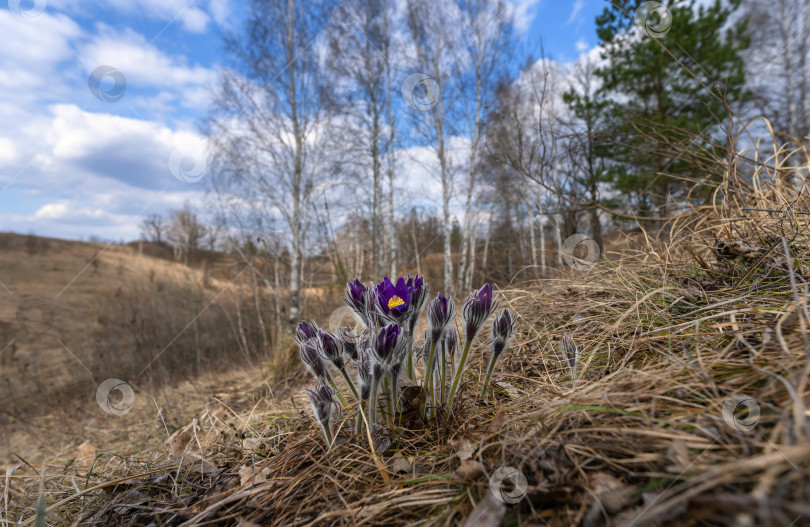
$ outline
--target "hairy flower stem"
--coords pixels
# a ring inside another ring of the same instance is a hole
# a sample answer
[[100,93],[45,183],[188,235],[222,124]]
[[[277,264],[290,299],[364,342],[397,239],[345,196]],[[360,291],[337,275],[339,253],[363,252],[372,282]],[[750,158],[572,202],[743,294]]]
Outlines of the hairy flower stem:
[[441,353],[441,368],[440,391],[440,403],[443,403],[445,399],[446,372],[446,342],[443,338],[442,342]]
[[485,381],[482,387],[481,394],[482,399],[485,395],[487,390],[490,383],[490,379],[496,362],[499,357],[499,354],[493,354],[489,363],[486,376]]
[[375,424],[376,420],[376,408],[378,404],[378,397],[379,379],[376,375],[372,381],[370,396],[369,400],[367,404],[368,416],[368,426],[371,427]]
[[324,434],[326,440],[327,446],[327,450],[331,450],[333,439],[331,431],[328,426],[324,425],[321,425],[321,428]]
[[397,410],[397,390],[398,380],[392,372],[390,375],[389,406],[391,414],[391,420],[393,425],[394,420]]
[[385,398],[387,412],[386,419],[389,425],[393,425],[393,418],[391,393],[389,380],[389,376],[385,376],[383,379],[383,387],[386,394],[386,400]]
[[448,413],[452,408],[452,403],[459,385],[460,379],[462,375],[467,358],[468,353],[473,339],[468,338],[464,346],[462,354],[459,361],[459,365],[454,377],[454,380],[448,398],[447,409]]
[[[416,375],[413,362],[413,339],[411,339],[408,345],[407,359],[408,375],[411,381],[415,383],[416,381]],[[412,337],[414,329],[415,324],[411,323],[409,326],[409,336]]]
[[354,384],[351,379],[348,375],[345,370],[345,368],[344,368],[340,370],[344,378],[352,392],[356,400],[360,399],[357,391]]
[[348,404],[340,392],[336,384],[330,374],[326,368],[324,368],[325,377],[331,386],[334,390],[337,396],[343,405],[345,409],[348,409]]
[[[429,352],[425,375],[423,388],[429,392],[432,407],[435,407],[434,391],[432,379],[432,374],[433,368],[432,366],[434,358],[436,346],[438,341],[434,340],[431,344],[431,347]],[[427,417],[426,409],[427,401],[423,404],[422,413],[423,417]]]
[[[450,357],[450,375],[452,376],[454,375],[456,370],[455,367],[455,354],[451,354]],[[449,390],[448,390],[443,401],[446,404],[449,397]]]

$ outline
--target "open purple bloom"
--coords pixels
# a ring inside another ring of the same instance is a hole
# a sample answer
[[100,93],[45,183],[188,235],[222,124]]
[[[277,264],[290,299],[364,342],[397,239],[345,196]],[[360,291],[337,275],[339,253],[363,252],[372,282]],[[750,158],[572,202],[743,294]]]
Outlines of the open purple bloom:
[[377,300],[380,310],[386,317],[398,322],[401,322],[406,316],[411,305],[411,289],[408,287],[404,278],[400,277],[395,285],[386,277],[376,288]]
[[297,343],[301,343],[317,336],[318,330],[318,326],[313,322],[301,321],[296,328],[295,335],[295,339]]
[[366,320],[367,316],[366,295],[367,287],[356,278],[352,281],[347,283],[347,291],[343,301],[356,312],[361,319]]
[[466,338],[470,340],[474,339],[484,322],[497,307],[497,302],[493,302],[493,286],[490,284],[485,284],[480,290],[470,293],[466,301],[462,311],[462,318],[464,322],[466,334]]
[[335,366],[339,370],[343,369],[344,365],[343,352],[340,341],[333,335],[330,332],[319,330],[318,337],[319,350],[322,357],[327,360],[331,361]]
[[432,342],[438,342],[443,335],[446,327],[455,318],[455,305],[451,297],[440,292],[430,303],[428,309],[428,319]]
[[508,345],[511,339],[516,321],[511,312],[507,309],[503,309],[494,319],[492,324],[491,335],[492,339],[491,348],[495,355],[500,355]]
[[318,379],[324,378],[325,372],[325,366],[322,358],[319,352],[318,344],[314,339],[310,339],[299,344],[300,346],[300,358],[309,371]]

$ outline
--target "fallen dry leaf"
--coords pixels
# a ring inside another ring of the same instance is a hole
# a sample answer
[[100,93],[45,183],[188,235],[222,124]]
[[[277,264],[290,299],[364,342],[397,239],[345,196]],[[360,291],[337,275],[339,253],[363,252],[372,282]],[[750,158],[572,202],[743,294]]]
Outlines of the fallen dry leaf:
[[186,451],[186,447],[191,439],[190,434],[184,430],[171,438],[169,442],[169,456],[172,461],[180,462],[184,456]]
[[250,451],[253,450],[258,450],[261,446],[261,441],[257,438],[249,437],[251,438],[244,438],[242,441],[242,449]]
[[461,437],[461,439],[450,441],[450,444],[453,448],[455,453],[461,461],[471,458],[477,449],[476,445],[467,439]]
[[511,398],[515,399],[519,399],[521,396],[521,392],[517,388],[510,384],[506,382],[496,382],[495,384],[504,390]]
[[507,414],[505,408],[501,407],[496,413],[496,414],[490,422],[487,428],[488,432],[494,433],[500,431],[504,425],[507,419]]
[[467,480],[473,480],[478,478],[485,473],[485,468],[479,461],[470,459],[464,459],[456,470],[454,474],[459,478]]
[[249,484],[255,484],[265,482],[270,472],[268,467],[265,467],[257,472],[253,466],[243,466],[238,472],[242,486]]
[[391,472],[396,473],[401,473],[406,474],[411,473],[412,467],[411,463],[398,451],[390,460],[389,464]]
[[637,487],[628,485],[606,472],[597,472],[588,476],[587,485],[601,505],[606,510],[612,514],[616,514],[623,510],[632,502],[636,499],[634,493]]
[[505,513],[505,505],[493,497],[491,493],[487,492],[487,497],[476,505],[473,510],[463,523],[463,527],[496,527],[500,526],[503,517]]
[[90,443],[86,441],[78,445],[75,455],[75,464],[80,466],[87,467],[91,466],[93,463],[98,449]]

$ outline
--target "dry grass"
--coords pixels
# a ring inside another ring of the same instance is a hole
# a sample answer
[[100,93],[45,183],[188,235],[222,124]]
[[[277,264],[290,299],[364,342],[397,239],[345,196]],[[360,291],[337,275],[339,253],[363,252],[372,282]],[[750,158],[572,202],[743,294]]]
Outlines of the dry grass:
[[[637,249],[612,256],[585,273],[503,290],[503,302],[520,314],[520,334],[501,364],[497,387],[486,402],[476,400],[471,381],[459,410],[439,426],[411,422],[391,450],[374,456],[365,437],[350,437],[344,426],[341,444],[326,454],[296,384],[267,384],[267,393],[247,410],[210,409],[172,437],[165,449],[100,457],[87,477],[69,486],[64,476],[50,475],[42,482],[50,522],[67,525],[283,525],[316,524],[355,525],[458,524],[474,512],[480,525],[490,525],[483,516],[526,525],[642,525],[675,524],[801,525],[810,522],[808,414],[804,406],[807,394],[806,285],[810,255],[806,226],[793,217],[771,218],[764,212],[730,219],[709,212],[692,219],[688,226],[672,225],[670,241],[658,243],[639,235],[627,241]],[[4,518],[33,520],[39,487],[35,475],[42,467],[24,465],[9,473],[3,488],[9,499]],[[507,507],[490,497],[487,475],[502,466],[516,467],[528,482],[525,498]],[[762,413],[750,431],[732,425],[746,420],[745,413],[723,419],[723,403],[733,396],[752,397]],[[571,332],[583,352],[579,380],[572,384],[557,346],[563,332]],[[741,253],[733,259],[715,255],[716,238],[728,242],[718,250]],[[481,378],[484,359],[479,353],[470,370]]]
[[[807,193],[780,183],[783,175],[778,161],[768,160],[774,170],[758,169],[751,183],[736,181],[738,202],[709,208],[668,224],[654,240],[642,234],[626,238],[626,249],[596,264],[589,271],[502,289],[502,301],[520,316],[519,335],[503,359],[486,402],[474,396],[486,362],[482,352],[475,356],[456,412],[438,425],[407,421],[389,451],[373,453],[367,436],[351,437],[347,422],[336,447],[327,453],[304,403],[298,377],[246,382],[235,393],[251,394],[241,404],[185,405],[177,430],[162,425],[166,413],[158,398],[119,421],[153,436],[136,451],[117,442],[115,454],[98,454],[91,470],[71,459],[18,465],[1,481],[3,518],[34,525],[38,495],[45,499],[39,515],[55,525],[457,525],[719,525],[810,525],[810,430],[806,405],[810,353],[807,279],[810,275],[810,247],[807,224]],[[515,467],[526,479],[525,496],[513,505],[505,505],[491,495],[488,477],[503,466]],[[557,345],[564,332],[570,332],[582,351],[579,379],[572,382]],[[740,406],[724,413],[724,404],[748,397],[759,416]],[[754,212],[744,208],[782,209],[784,213]],[[736,192],[725,183],[727,197]]]

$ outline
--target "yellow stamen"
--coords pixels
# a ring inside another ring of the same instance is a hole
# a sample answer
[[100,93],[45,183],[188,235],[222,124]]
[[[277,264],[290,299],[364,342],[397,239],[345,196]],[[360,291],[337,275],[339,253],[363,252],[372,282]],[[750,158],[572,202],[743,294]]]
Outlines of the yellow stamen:
[[404,300],[398,297],[398,296],[394,296],[389,299],[388,306],[389,310],[394,308],[405,304]]

